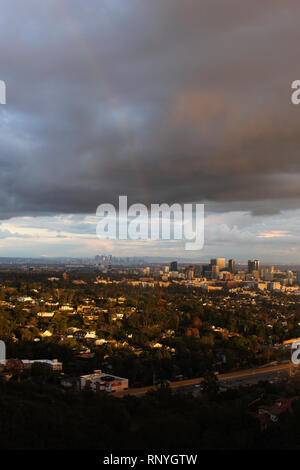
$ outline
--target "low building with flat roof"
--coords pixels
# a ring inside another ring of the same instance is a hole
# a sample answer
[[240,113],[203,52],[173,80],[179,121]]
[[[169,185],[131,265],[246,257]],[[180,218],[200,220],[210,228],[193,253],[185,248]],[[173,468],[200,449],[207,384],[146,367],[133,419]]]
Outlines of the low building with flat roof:
[[128,379],[119,377],[112,375],[104,373],[100,370],[95,370],[93,374],[85,375],[80,377],[80,390],[91,390],[95,392],[105,391],[108,392],[114,392],[126,390],[128,389]]

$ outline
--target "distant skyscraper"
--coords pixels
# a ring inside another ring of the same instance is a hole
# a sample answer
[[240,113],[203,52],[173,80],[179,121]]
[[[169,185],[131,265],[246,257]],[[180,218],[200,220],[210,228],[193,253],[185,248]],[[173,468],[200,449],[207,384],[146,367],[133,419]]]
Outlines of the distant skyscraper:
[[287,272],[288,280],[288,284],[291,285],[292,285],[294,280],[294,276],[293,271],[289,270]]
[[178,271],[178,265],[177,261],[174,261],[170,263],[170,271]]
[[211,259],[211,266],[218,266],[220,270],[221,269],[224,269],[226,265],[226,261],[225,258],[218,258],[214,259]]
[[194,273],[195,275],[199,275],[203,273],[203,265],[196,265],[194,269]]
[[254,270],[259,271],[260,267],[260,261],[258,260],[254,260]]
[[194,277],[194,268],[193,266],[189,266],[189,267],[186,272],[186,275],[187,279],[192,280]]
[[248,260],[248,273],[253,273],[253,271],[259,271],[260,267],[260,261],[258,260]]
[[230,259],[228,262],[228,268],[229,272],[233,273],[234,274],[236,272],[235,261],[234,259]]
[[219,275],[219,273],[220,269],[218,265],[216,264],[217,265],[212,265],[212,271],[211,278],[214,279],[218,279]]

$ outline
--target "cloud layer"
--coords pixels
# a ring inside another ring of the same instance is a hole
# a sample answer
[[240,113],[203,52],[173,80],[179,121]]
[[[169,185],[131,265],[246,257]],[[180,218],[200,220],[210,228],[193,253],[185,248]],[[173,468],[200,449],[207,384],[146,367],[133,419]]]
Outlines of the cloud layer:
[[99,203],[116,201],[119,194],[127,194],[133,202],[208,201],[226,210],[234,208],[276,212],[282,208],[299,206],[300,196],[299,176],[300,110],[290,102],[290,84],[298,75],[298,49],[300,6],[295,1],[255,0],[250,2],[205,0],[102,1],[30,0],[4,0],[1,7],[0,36],[1,78],[7,82],[7,106],[0,109],[0,152],[2,216],[50,213],[93,213]]
[[[0,178],[1,218],[67,214],[94,214],[97,206],[105,202],[117,203],[119,194],[127,194],[130,202],[205,202],[209,211],[221,214],[235,211],[251,213],[254,219],[264,214],[271,216],[300,207],[299,160],[300,136],[300,108],[291,104],[291,82],[299,78],[298,49],[300,22],[300,5],[293,0],[252,0],[244,3],[239,0],[93,0],[3,0],[1,4],[0,29],[0,76],[7,84],[7,105],[0,107]],[[262,234],[281,228],[266,228]]]

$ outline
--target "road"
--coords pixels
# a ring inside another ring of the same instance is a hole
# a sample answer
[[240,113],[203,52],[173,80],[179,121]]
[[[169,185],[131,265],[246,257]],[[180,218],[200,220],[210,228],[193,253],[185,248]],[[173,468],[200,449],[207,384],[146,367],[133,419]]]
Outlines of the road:
[[[222,374],[217,376],[220,383],[228,387],[236,385],[244,385],[258,382],[260,380],[270,380],[271,376],[277,378],[282,377],[282,374],[300,372],[300,367],[293,364],[294,363],[288,362],[290,363],[280,364],[265,367],[261,367],[254,369],[250,369]],[[187,387],[193,387],[200,384],[204,381],[203,377],[168,383],[171,389],[183,389]],[[158,386],[148,386],[148,387],[129,389],[127,391],[117,392],[113,395],[120,398],[127,395],[141,396],[152,390],[157,390]]]

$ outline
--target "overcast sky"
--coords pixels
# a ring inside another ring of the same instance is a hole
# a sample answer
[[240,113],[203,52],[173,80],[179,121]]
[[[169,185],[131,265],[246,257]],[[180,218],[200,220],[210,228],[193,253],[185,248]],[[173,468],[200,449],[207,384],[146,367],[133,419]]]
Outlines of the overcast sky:
[[291,105],[291,82],[299,78],[300,3],[293,0],[2,0],[0,16],[0,79],[5,80],[7,88],[7,104],[0,107],[0,256],[94,256],[105,251],[116,255],[185,256],[182,245],[172,242],[101,242],[95,235],[95,212],[99,204],[109,202],[117,204],[119,194],[128,195],[129,201],[149,204],[160,202],[206,202],[205,246],[203,251],[188,255],[197,260],[223,255],[243,260],[256,256],[267,262],[300,262],[299,226],[300,204],[300,106]]

